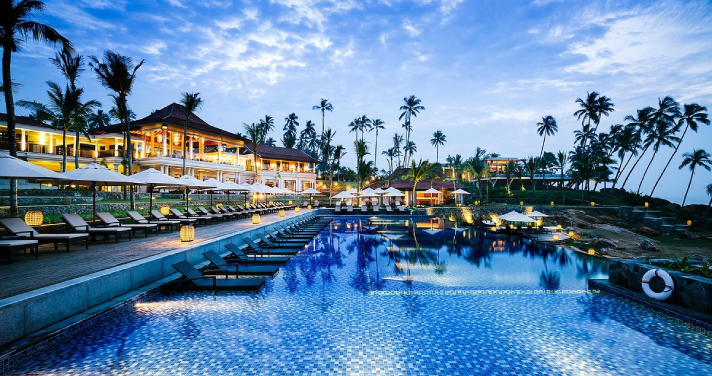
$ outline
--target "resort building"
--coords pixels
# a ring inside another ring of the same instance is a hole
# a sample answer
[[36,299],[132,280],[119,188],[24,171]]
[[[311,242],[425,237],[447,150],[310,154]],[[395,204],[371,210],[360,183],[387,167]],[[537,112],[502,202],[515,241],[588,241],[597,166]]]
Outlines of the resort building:
[[[440,203],[454,203],[455,198],[452,192],[458,189],[465,189],[464,186],[453,180],[445,180],[449,178],[441,171],[435,172],[436,177],[432,179],[425,179],[418,182],[416,188],[416,195],[417,205],[432,205]],[[402,168],[397,170],[386,180],[390,182],[387,187],[383,187],[379,184],[374,184],[369,187],[373,189],[393,187],[405,193],[404,204],[409,205],[412,201],[413,182],[406,177],[410,169],[406,168]],[[440,192],[440,194],[432,194],[425,192],[432,188]]]
[[485,160],[486,166],[488,171],[493,174],[504,174],[506,167],[510,162],[514,162],[516,164],[524,162],[524,160],[520,158],[496,157],[492,157]]
[[[316,161],[301,150],[259,145],[256,169],[254,165],[254,155],[247,139],[209,124],[196,115],[191,115],[186,138],[183,133],[184,118],[182,105],[173,103],[143,118],[130,122],[130,139],[133,151],[133,174],[152,167],[175,178],[181,176],[183,161],[183,145],[186,144],[186,173],[202,180],[214,178],[220,181],[234,181],[240,183],[252,183],[256,181],[272,186],[285,187],[298,191],[313,187],[316,181],[314,166]],[[123,154],[124,146],[124,134],[122,124],[117,124],[89,130],[89,136],[81,135],[77,138],[73,132],[67,132],[65,145],[61,129],[56,129],[47,124],[22,116],[16,116],[16,132],[18,148],[18,157],[57,172],[61,171],[62,155],[66,146],[67,150],[67,171],[75,168],[74,159],[77,154],[80,167],[90,163],[99,163],[120,173],[124,172]],[[0,113],[0,150],[8,150],[7,115]]]

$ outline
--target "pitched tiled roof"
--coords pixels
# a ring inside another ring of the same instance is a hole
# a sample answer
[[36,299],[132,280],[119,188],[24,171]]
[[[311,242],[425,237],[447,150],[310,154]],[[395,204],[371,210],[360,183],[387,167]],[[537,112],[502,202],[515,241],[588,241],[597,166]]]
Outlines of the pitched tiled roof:
[[[258,156],[265,159],[271,159],[295,161],[318,163],[319,161],[313,158],[301,150],[297,149],[278,147],[263,145],[259,145],[258,150]],[[243,149],[242,154],[253,154],[252,144],[247,144]]]
[[[445,181],[446,177],[440,169],[434,172],[436,178],[432,179],[427,179],[419,181],[415,190],[426,190],[432,187],[433,188],[439,190],[449,190],[464,189],[465,187],[460,184],[453,181]],[[391,183],[390,186],[400,190],[412,191],[413,188],[413,184],[411,180],[406,178],[410,169],[406,168],[402,168],[395,171],[390,178]],[[382,186],[379,184],[375,184],[369,187],[375,189]]]
[[[31,119],[27,117],[21,116],[15,116],[16,124],[21,124],[40,127],[51,128],[53,128],[49,125],[36,120]],[[5,113],[0,113],[0,122],[7,123],[7,114]]]
[[[141,119],[130,122],[132,130],[137,129],[142,125],[160,123],[171,124],[177,126],[182,127],[185,119],[183,112],[184,107],[176,102],[171,104]],[[218,128],[209,124],[193,113],[190,118],[189,129],[200,132],[214,135],[221,138],[227,138],[240,140],[247,143],[249,141],[243,137],[238,136],[234,133]],[[121,124],[114,124],[109,126],[97,129],[93,132],[98,133],[122,133]]]

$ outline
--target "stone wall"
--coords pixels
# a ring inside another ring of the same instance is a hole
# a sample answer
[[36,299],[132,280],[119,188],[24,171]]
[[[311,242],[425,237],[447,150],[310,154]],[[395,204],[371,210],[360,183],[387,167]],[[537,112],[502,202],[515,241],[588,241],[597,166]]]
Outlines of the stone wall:
[[[450,220],[465,223],[476,224],[483,220],[490,219],[490,214],[501,215],[514,210],[515,211],[522,212],[526,206],[518,206],[492,205],[490,206],[473,206],[451,207],[433,207],[415,210],[413,214],[422,214],[441,217],[444,217]],[[556,215],[556,213],[571,209],[583,211],[589,214],[612,214],[624,217],[631,208],[627,207],[611,206],[599,206],[595,207],[577,206],[548,206],[542,205],[540,206],[531,206],[533,210],[539,211],[551,215]]]
[[[692,275],[665,269],[672,276],[674,283],[674,291],[672,295],[666,302],[677,304],[709,315],[712,314],[712,279]],[[653,265],[633,260],[611,260],[609,263],[609,282],[616,285],[638,292],[642,292],[642,278],[647,271],[653,269],[663,269],[659,266]]]

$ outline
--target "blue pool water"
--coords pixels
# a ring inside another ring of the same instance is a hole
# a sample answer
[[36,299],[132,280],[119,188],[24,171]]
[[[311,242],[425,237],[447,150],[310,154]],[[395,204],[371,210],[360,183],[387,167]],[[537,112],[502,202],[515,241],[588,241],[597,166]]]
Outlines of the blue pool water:
[[99,375],[565,375],[712,375],[712,338],[681,323],[603,294],[585,293],[586,279],[606,277],[606,262],[556,248],[543,249],[519,240],[482,234],[472,230],[439,230],[424,223],[376,220],[380,234],[359,234],[358,221],[340,220],[321,233],[257,295],[226,292],[167,293],[98,324],[86,332],[58,344],[14,372],[18,374]]

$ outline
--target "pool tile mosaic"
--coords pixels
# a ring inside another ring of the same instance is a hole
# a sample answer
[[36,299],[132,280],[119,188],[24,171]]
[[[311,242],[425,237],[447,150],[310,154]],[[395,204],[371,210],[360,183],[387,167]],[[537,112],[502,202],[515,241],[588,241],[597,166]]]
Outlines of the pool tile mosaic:
[[[548,289],[535,280],[528,286],[520,281],[512,283],[488,283],[481,289],[470,278],[452,277],[467,282],[461,286],[440,283],[437,276],[422,275],[426,282],[381,284],[374,272],[389,255],[379,255],[358,244],[358,234],[330,230],[320,235],[302,253],[285,265],[258,295],[226,292],[165,293],[120,312],[83,333],[60,342],[10,374],[75,375],[479,375],[712,375],[712,338],[705,332],[689,330],[684,325],[606,294],[584,293],[586,274],[567,273],[578,264],[561,265],[547,256],[547,271],[560,273],[562,289]],[[539,276],[543,260],[534,257],[529,273]],[[456,272],[477,274],[486,264],[472,265]],[[473,293],[493,287],[502,292]]]

